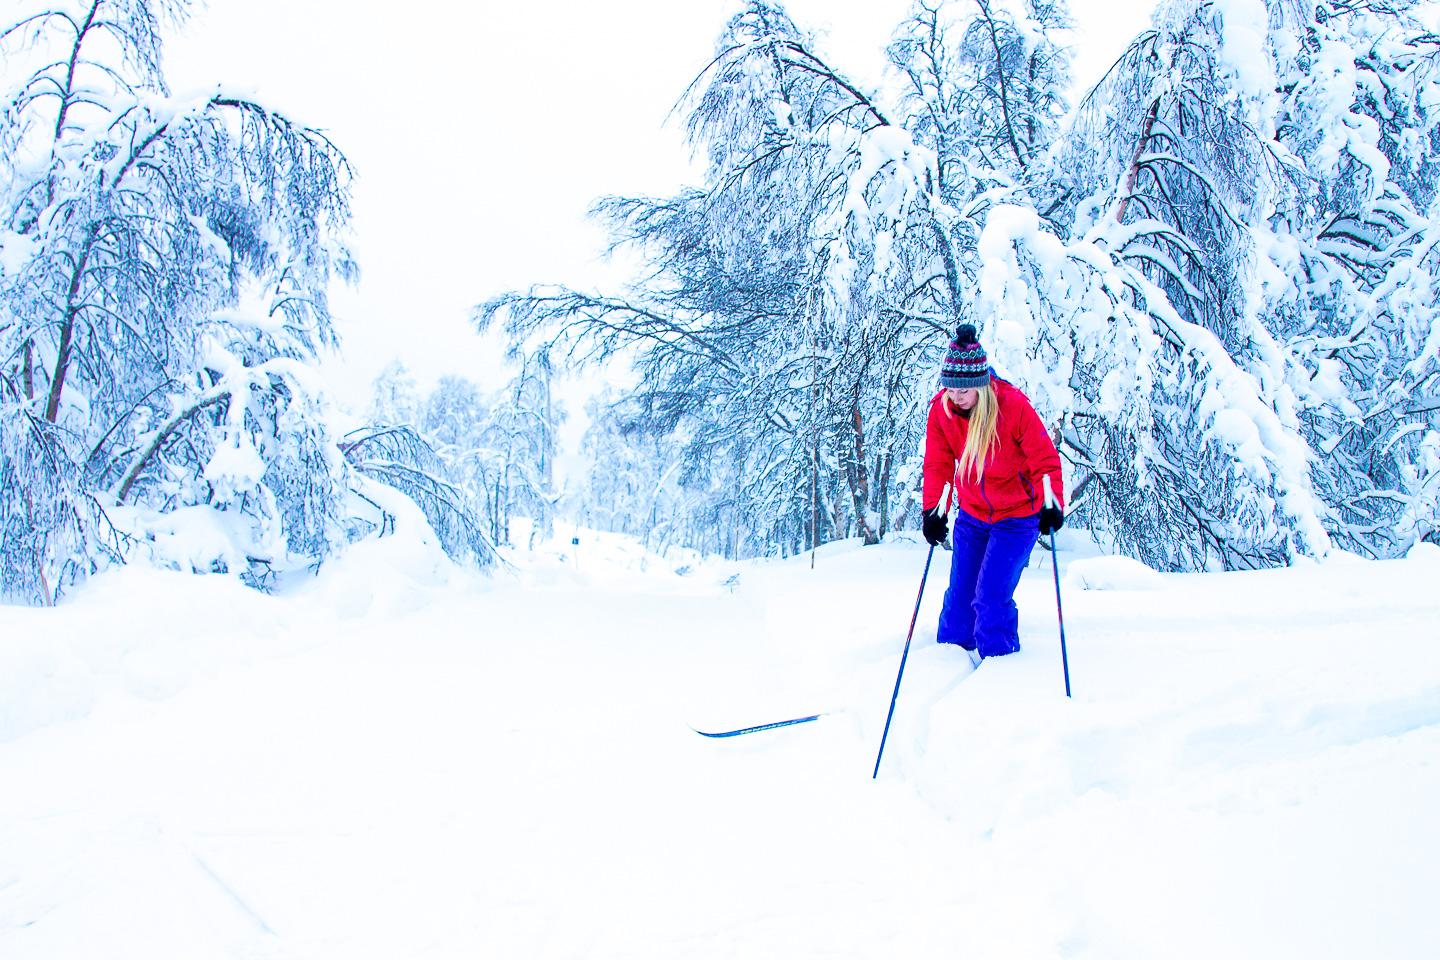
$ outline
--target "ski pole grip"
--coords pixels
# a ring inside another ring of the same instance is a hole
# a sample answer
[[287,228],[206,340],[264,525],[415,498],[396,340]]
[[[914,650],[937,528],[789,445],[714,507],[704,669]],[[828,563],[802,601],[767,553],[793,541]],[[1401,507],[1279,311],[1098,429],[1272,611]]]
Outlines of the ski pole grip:
[[1042,476],[1042,482],[1044,493],[1045,507],[1056,507],[1056,499],[1052,488],[1051,479],[1049,473]]
[[947,482],[943,488],[939,504],[941,515],[948,517],[951,511],[951,496],[952,489],[951,484]]

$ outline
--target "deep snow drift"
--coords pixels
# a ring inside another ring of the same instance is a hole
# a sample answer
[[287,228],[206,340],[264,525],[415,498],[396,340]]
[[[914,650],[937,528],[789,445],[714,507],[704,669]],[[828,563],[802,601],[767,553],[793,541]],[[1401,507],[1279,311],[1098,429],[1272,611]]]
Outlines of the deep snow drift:
[[[553,551],[512,557],[514,565],[485,578],[456,571],[424,544],[398,536],[362,546],[286,597],[261,597],[226,579],[126,569],[100,577],[56,611],[0,607],[0,957],[47,958],[679,958],[736,957],[1423,958],[1440,942],[1435,896],[1440,786],[1440,549],[1425,544],[1406,560],[1374,564],[1341,556],[1322,564],[1254,574],[1160,575],[1062,533],[1061,561],[1074,700],[1064,698],[1049,555],[1039,550],[1020,590],[1023,653],[971,670],[963,654],[932,642],[948,554],[937,552],[879,781],[869,778],[927,548],[907,538],[867,549],[844,543],[788,562],[689,565],[684,574],[621,538],[567,531]],[[689,729],[733,727],[822,711],[820,722],[718,742]]]

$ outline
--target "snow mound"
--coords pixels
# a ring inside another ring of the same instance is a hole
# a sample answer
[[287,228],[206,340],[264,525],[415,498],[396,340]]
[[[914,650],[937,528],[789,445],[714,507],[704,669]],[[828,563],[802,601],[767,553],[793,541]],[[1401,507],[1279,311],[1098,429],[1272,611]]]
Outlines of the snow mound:
[[107,697],[122,696],[153,702],[169,699],[201,679],[305,643],[282,635],[286,627],[301,623],[292,607],[243,586],[235,576],[184,574],[135,564],[99,573],[73,592],[66,602],[53,609],[0,608],[0,744],[46,726],[85,718]]
[[1136,560],[1122,556],[1106,556],[1074,561],[1069,564],[1064,578],[1066,585],[1079,590],[1155,590],[1165,588],[1166,584],[1163,575]]
[[1440,563],[1440,544],[1421,541],[1413,545],[1406,555],[1407,560],[1429,563]]

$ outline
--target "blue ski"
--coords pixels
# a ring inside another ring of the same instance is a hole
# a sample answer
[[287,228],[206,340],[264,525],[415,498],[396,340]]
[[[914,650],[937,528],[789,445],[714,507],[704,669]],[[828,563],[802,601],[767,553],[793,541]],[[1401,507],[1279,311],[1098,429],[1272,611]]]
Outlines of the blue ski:
[[774,722],[719,732],[708,732],[696,729],[695,732],[707,738],[726,738],[733,737],[810,722],[818,719],[825,714],[818,714],[798,718]]

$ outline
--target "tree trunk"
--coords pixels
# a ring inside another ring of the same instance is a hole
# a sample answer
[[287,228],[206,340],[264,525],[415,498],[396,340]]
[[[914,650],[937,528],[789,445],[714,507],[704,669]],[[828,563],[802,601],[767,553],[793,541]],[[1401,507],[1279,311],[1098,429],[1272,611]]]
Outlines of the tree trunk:
[[548,539],[554,535],[554,502],[550,499],[553,495],[554,487],[553,449],[554,445],[554,420],[553,399],[551,382],[552,370],[547,356],[540,359],[540,380],[543,391],[544,411],[543,433],[540,452],[542,480],[545,490],[544,503],[541,508],[543,519],[541,526],[543,535]]
[[1003,118],[1009,143],[1013,153],[1021,170],[1026,170],[1028,166],[1017,139],[1011,114],[1008,88],[995,22],[988,0],[978,0],[978,5],[987,26],[995,58],[996,74]]
[[865,461],[863,421],[858,403],[852,403],[851,411],[854,448],[846,472],[857,523],[857,530],[865,545],[872,545],[879,542],[878,532],[872,527],[868,516],[870,501],[868,472]]
[[116,496],[117,504],[124,504],[134,483],[154,455],[164,444],[175,430],[191,417],[213,405],[228,401],[231,397],[230,390],[225,390],[208,397],[202,398],[186,409],[176,414],[159,429],[143,452],[138,456],[123,478]]
[[[61,326],[61,334],[54,373],[51,379],[51,385],[46,404],[45,419],[52,424],[57,421],[59,406],[68,368],[73,342],[73,334],[76,310],[72,305],[67,310]],[[76,286],[72,283],[72,295]],[[78,283],[78,272],[74,280]]]
[[46,405],[46,419],[52,423],[56,422],[61,397],[73,347],[74,328],[80,308],[77,298],[97,232],[97,225],[92,223],[89,228],[81,255],[70,281],[55,368]]
[[809,546],[812,554],[811,562],[812,570],[814,566],[814,552],[819,542],[819,502],[818,495],[819,475],[818,452],[818,430],[816,435],[812,437],[811,463],[810,516],[810,542]]
[[1158,115],[1160,101],[1158,97],[1152,102],[1142,126],[1141,133],[1132,156],[1132,160],[1124,180],[1123,193],[1117,206],[1116,223],[1123,223],[1125,213],[1138,176],[1141,159],[1144,155]]
[[502,537],[501,499],[501,481],[502,471],[496,471],[493,485],[492,510],[492,537],[495,543],[500,544],[506,542]]
[[[34,549],[35,561],[37,576],[41,587],[43,604],[47,607],[54,607],[54,598],[45,569],[45,547],[48,539],[42,535],[38,537]],[[27,518],[32,530],[35,530],[35,514],[31,492],[27,488],[24,493],[27,514]]]
[[877,472],[879,481],[877,495],[879,518],[879,536],[882,540],[889,530],[888,495],[892,461],[892,454],[888,450],[880,459],[877,465]]

